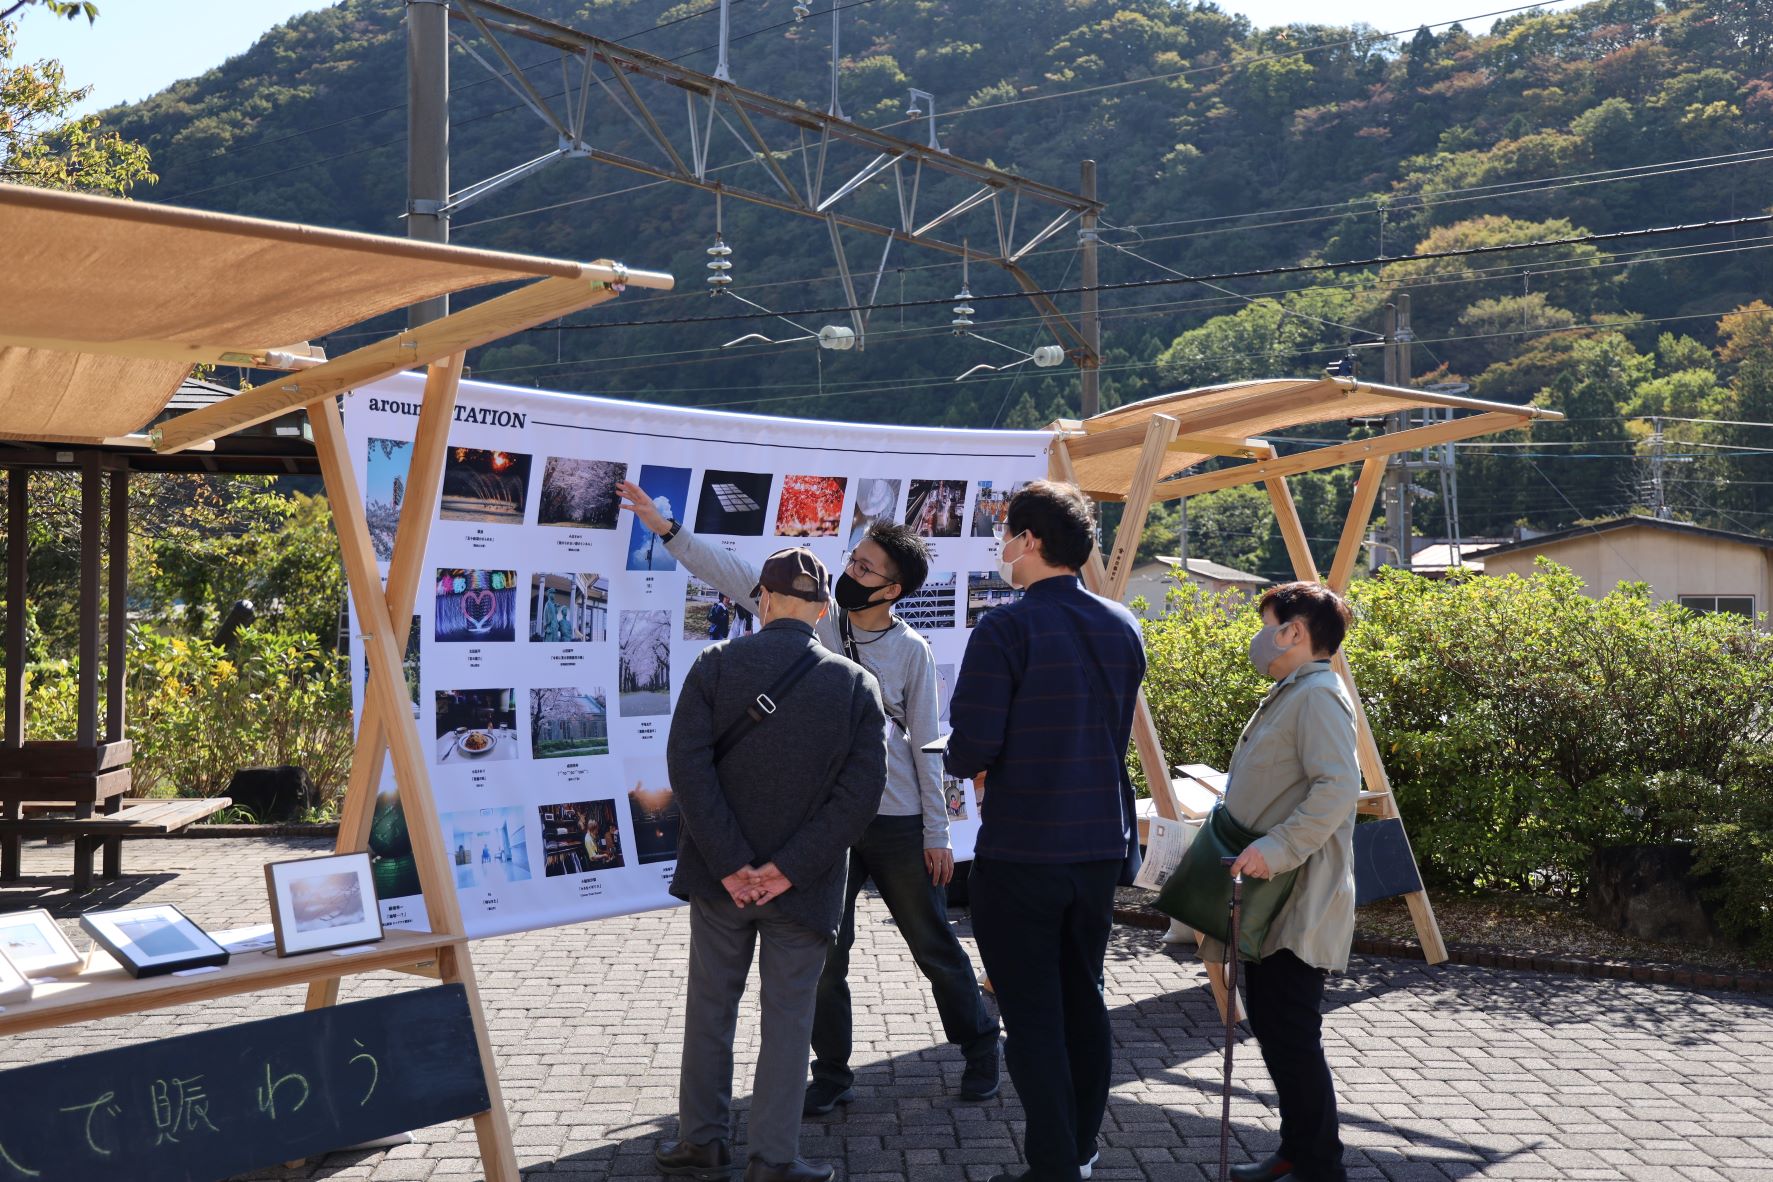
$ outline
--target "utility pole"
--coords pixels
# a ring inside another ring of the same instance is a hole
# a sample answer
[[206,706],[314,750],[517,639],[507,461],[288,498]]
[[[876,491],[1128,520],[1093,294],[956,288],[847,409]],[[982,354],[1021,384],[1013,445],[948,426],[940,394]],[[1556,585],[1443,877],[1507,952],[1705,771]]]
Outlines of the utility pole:
[[[449,123],[448,0],[405,0],[408,88],[408,236],[416,240],[445,243],[449,240],[448,214],[443,210],[449,199]],[[448,315],[449,297],[441,296],[413,306],[409,311],[409,327],[416,327]]]
[[1187,497],[1179,499],[1180,516],[1178,541],[1179,545],[1180,575],[1184,578],[1189,577],[1188,559],[1189,555],[1189,546],[1187,504]]
[[[1410,492],[1412,481],[1408,453],[1396,453],[1389,458],[1386,479],[1387,519],[1396,565],[1404,569],[1413,568],[1410,534]],[[1411,360],[1410,295],[1400,293],[1395,302],[1385,305],[1384,383],[1389,386],[1408,387],[1411,379]],[[1407,430],[1409,426],[1409,412],[1400,412],[1387,416],[1387,432]]]
[[[1081,368],[1081,413],[1084,420],[1093,417],[1100,410],[1099,369],[1101,350],[1097,291],[1098,280],[1097,233],[1098,217],[1093,211],[1082,213],[1078,235],[1081,256],[1082,294],[1080,327],[1092,356]],[[1097,194],[1096,163],[1092,158],[1081,161],[1080,178],[1080,193],[1087,201],[1094,202]]]
[[1654,516],[1660,520],[1670,520],[1672,516],[1667,503],[1664,478],[1665,456],[1664,447],[1665,439],[1660,418],[1652,418],[1653,431],[1650,441],[1651,478]]

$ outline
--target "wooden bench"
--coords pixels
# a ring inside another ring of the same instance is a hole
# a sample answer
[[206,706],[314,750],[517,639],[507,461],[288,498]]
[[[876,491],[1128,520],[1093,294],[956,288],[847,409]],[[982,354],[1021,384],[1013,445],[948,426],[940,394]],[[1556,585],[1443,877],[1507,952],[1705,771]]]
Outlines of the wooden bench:
[[[75,890],[89,890],[93,884],[93,852],[102,844],[103,854],[102,877],[112,881],[121,875],[121,844],[125,839],[166,836],[226,809],[232,802],[227,796],[204,799],[123,799],[117,811],[93,816],[34,816],[49,808],[75,812],[75,805],[34,802],[22,810],[26,815],[0,820],[0,836],[10,843],[28,837],[73,838]],[[17,865],[11,865],[4,877],[9,882],[20,877]]]

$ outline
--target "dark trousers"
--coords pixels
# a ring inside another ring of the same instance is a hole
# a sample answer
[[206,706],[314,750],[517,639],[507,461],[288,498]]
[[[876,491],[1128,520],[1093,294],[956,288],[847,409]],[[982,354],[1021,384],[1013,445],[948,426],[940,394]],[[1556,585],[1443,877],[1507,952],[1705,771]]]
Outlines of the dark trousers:
[[1029,1167],[1026,1177],[1044,1182],[1072,1182],[1095,1151],[1111,1081],[1111,1029],[1100,985],[1121,861],[1057,864],[1016,863],[976,857],[970,879],[974,933],[1004,1021],[1006,1065],[1025,1112],[1024,1155]]
[[1249,1022],[1276,1090],[1280,1114],[1280,1157],[1292,1163],[1299,1182],[1342,1182],[1346,1177],[1333,1082],[1321,1042],[1321,1013],[1326,973],[1303,962],[1291,951],[1281,950],[1259,961],[1241,964]]
[[838,938],[828,955],[819,982],[812,1034],[813,1078],[847,1088],[855,1078],[849,1065],[853,1044],[851,995],[847,982],[851,950],[854,943],[856,902],[863,885],[872,879],[905,941],[915,963],[928,979],[947,1040],[957,1045],[968,1059],[995,1052],[999,1027],[987,1014],[971,962],[948,922],[944,891],[932,883],[924,861],[923,822],[920,816],[877,816],[850,851],[846,903]]

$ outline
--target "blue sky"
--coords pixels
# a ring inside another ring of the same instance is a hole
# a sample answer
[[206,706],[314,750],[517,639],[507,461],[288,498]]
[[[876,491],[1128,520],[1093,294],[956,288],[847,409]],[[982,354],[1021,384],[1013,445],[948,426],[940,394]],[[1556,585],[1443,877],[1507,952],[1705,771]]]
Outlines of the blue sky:
[[[101,16],[90,28],[85,20],[70,22],[31,7],[19,17],[21,59],[58,58],[74,86],[92,85],[94,91],[80,111],[140,100],[179,79],[194,76],[247,50],[260,35],[294,15],[330,6],[313,0],[97,0]],[[1301,20],[1329,23],[1362,21],[1388,32],[1425,22],[1451,21],[1511,7],[1515,0],[1295,0],[1220,0],[1222,8],[1243,13],[1262,26]],[[1466,21],[1474,31],[1489,27],[1490,18]],[[1569,7],[1573,0],[1555,0],[1546,7]]]

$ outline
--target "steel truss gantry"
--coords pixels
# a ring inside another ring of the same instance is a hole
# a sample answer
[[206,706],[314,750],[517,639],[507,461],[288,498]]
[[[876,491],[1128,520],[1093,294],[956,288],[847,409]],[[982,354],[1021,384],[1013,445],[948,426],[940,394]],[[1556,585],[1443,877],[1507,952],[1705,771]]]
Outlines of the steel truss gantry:
[[[869,310],[875,305],[894,243],[925,247],[1000,268],[1012,277],[1078,367],[1093,370],[1100,360],[1083,332],[1024,268],[1023,259],[1074,221],[1101,212],[1093,199],[955,156],[937,143],[932,96],[913,90],[912,101],[928,104],[928,144],[921,144],[854,123],[840,112],[835,59],[830,107],[824,113],[735,84],[728,76],[725,4],[721,12],[723,54],[716,75],[706,74],[491,0],[446,0],[455,25],[449,38],[513,92],[558,137],[555,149],[455,192],[436,207],[411,211],[446,216],[561,159],[585,159],[821,221],[826,225],[859,344],[865,340]],[[591,120],[611,106],[633,124],[653,153],[650,160],[598,148]],[[886,239],[866,302],[861,299],[843,238],[845,228]],[[839,207],[867,186],[891,186],[899,216],[896,224],[873,221]],[[557,61],[527,68],[517,62],[505,43],[516,39],[557,50]],[[734,165],[754,165],[771,187],[759,189],[711,176]],[[725,165],[709,163],[724,129],[744,156]],[[766,140],[763,128],[786,128],[796,141],[786,148]],[[536,78],[557,65],[560,81],[551,94]],[[936,190],[941,193],[941,211],[928,216],[919,211]],[[681,93],[685,116],[661,114]],[[978,230],[952,241],[953,232],[970,224]],[[995,244],[995,250],[974,247],[975,240]],[[838,12],[832,11],[834,50]]]

